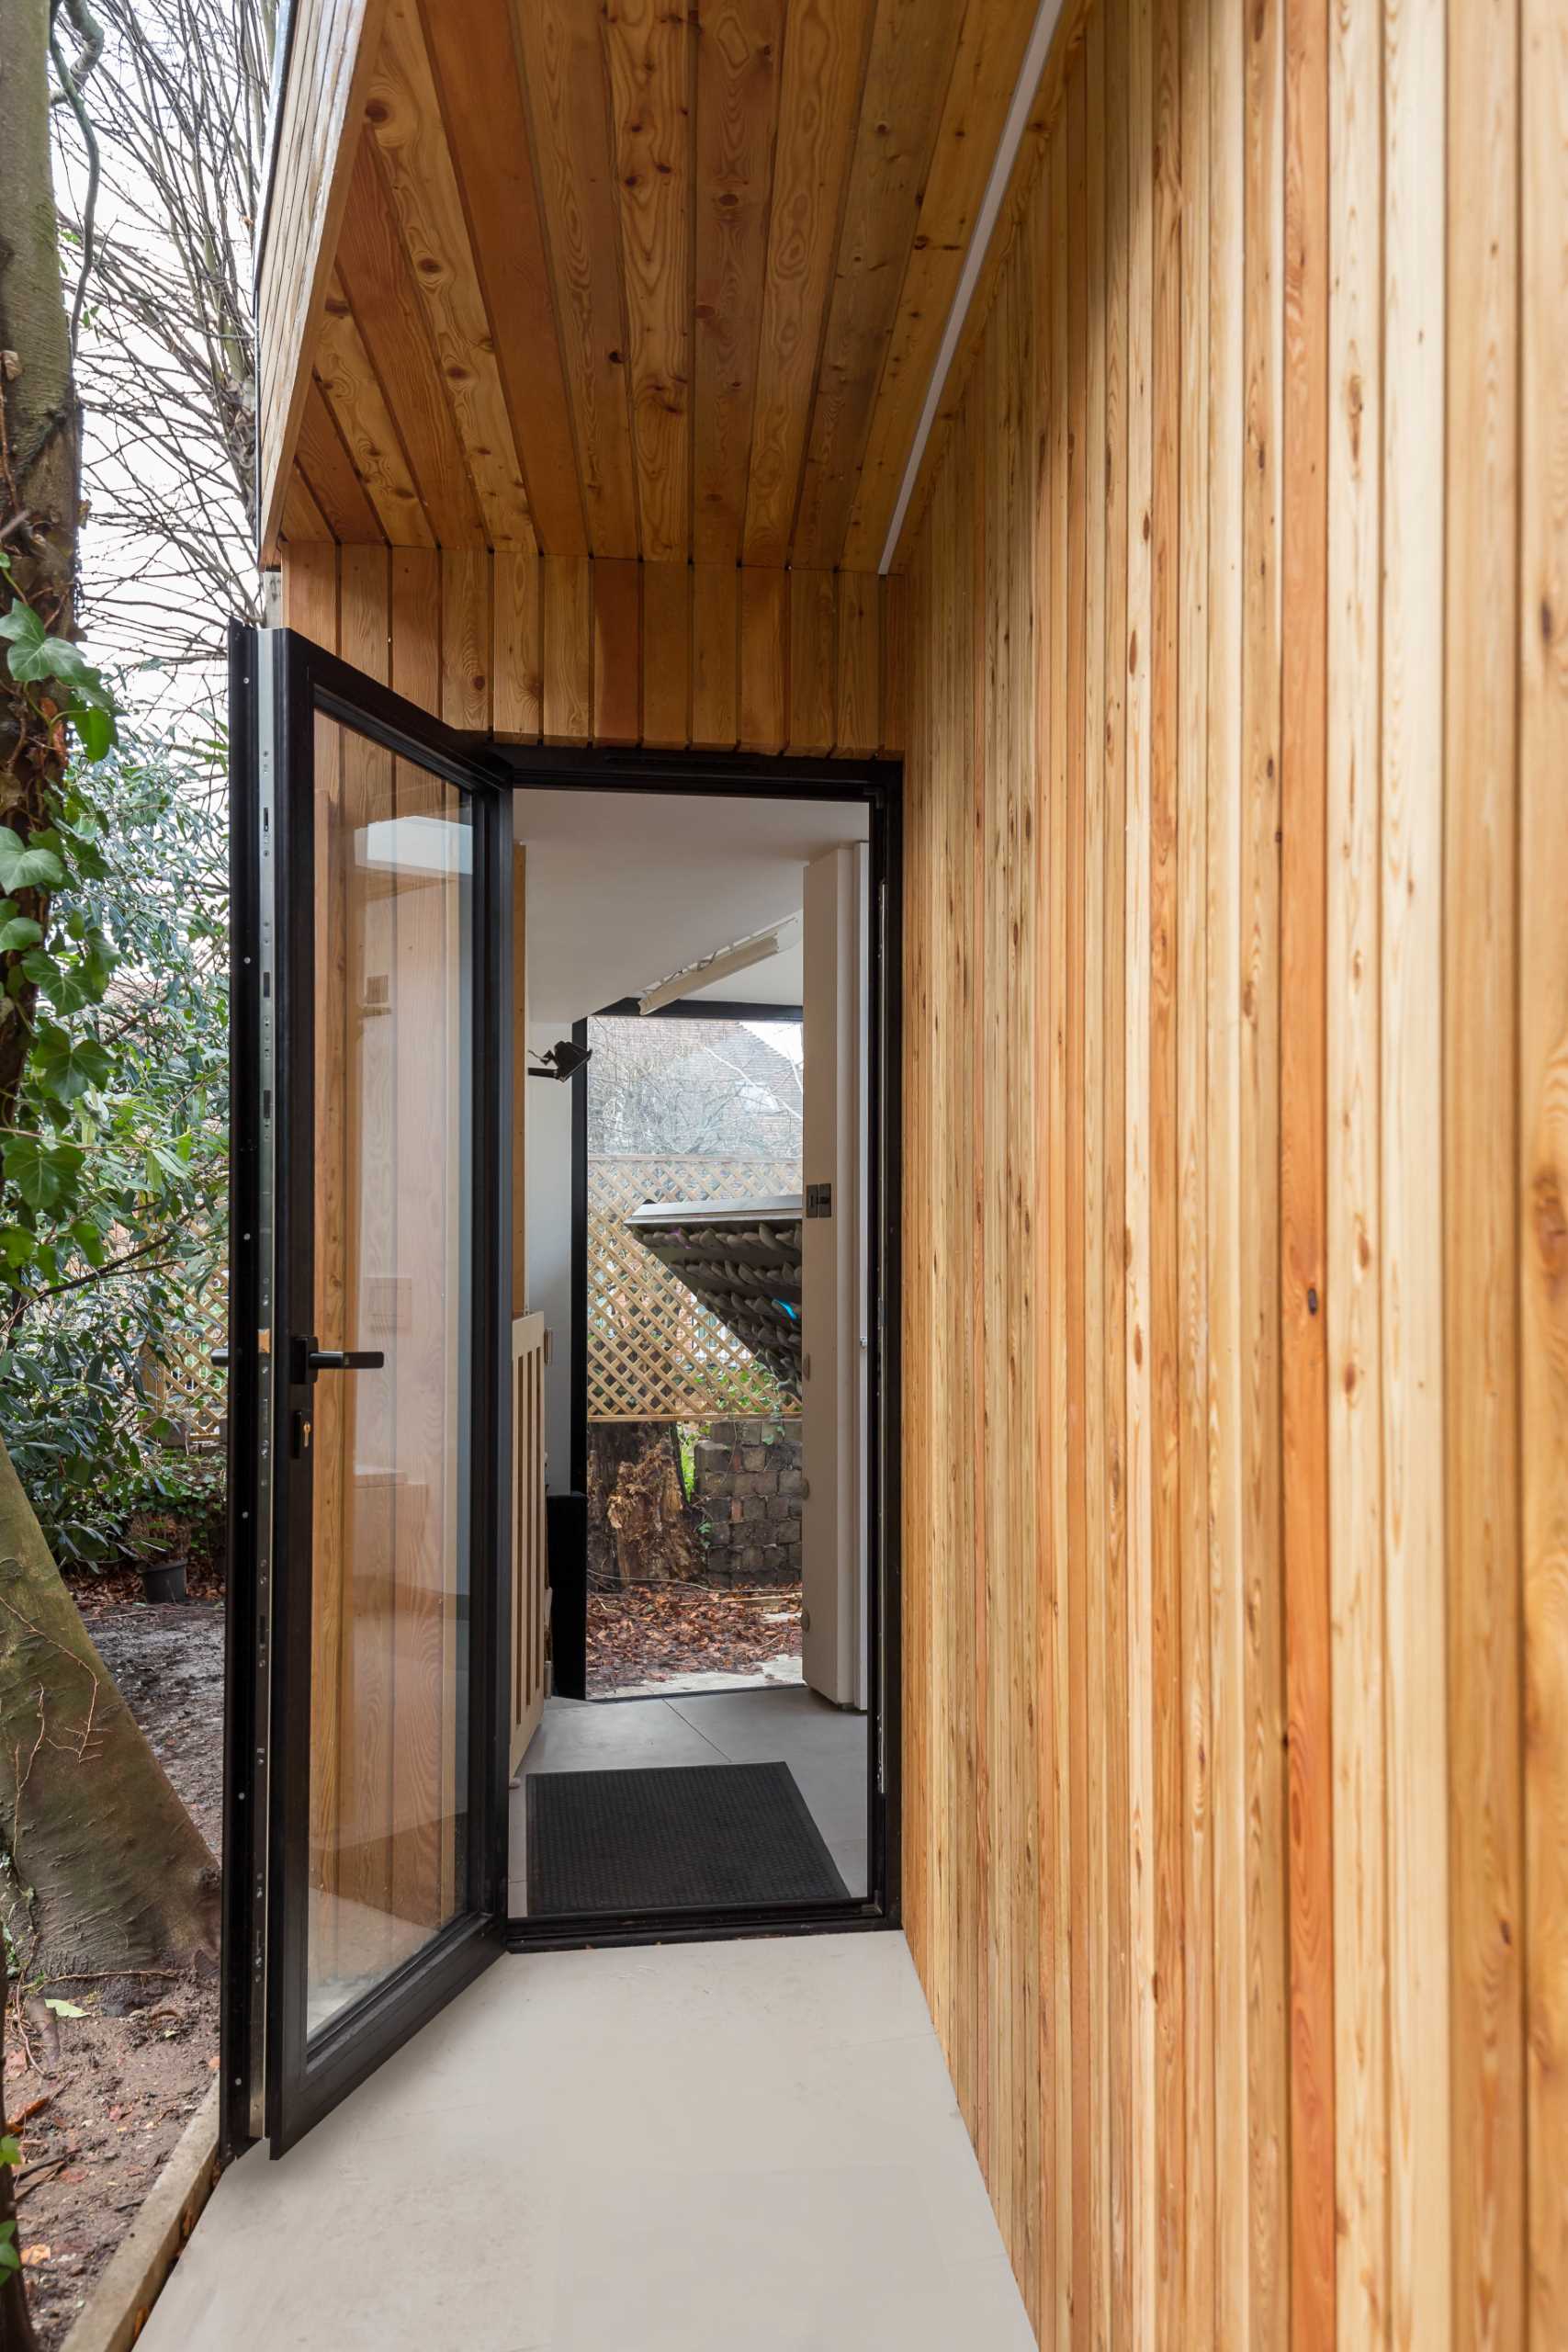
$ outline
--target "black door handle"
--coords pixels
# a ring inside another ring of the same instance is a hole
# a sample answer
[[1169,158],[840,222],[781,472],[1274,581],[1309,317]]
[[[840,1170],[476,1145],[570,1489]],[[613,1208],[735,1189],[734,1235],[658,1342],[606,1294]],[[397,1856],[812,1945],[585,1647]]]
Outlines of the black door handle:
[[320,1350],[313,1347],[307,1351],[307,1364],[312,1379],[321,1370],[353,1371],[383,1369],[385,1365],[385,1352],[378,1351],[351,1351]]

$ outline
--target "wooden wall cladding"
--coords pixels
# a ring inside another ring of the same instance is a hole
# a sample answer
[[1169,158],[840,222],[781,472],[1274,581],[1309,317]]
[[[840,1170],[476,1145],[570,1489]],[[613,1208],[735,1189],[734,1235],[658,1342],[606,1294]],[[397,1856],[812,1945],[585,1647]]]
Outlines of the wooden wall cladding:
[[908,623],[902,583],[862,573],[799,573],[465,548],[413,548],[289,541],[281,552],[284,621],[366,667],[372,667],[348,642],[390,644],[395,685],[455,725],[521,742],[637,744],[799,753],[897,754],[903,744]]
[[909,546],[906,809],[905,1896],[908,1932],[1042,2345],[1540,2346],[1568,2342],[1568,20],[1553,0],[1334,9],[1324,0],[1100,0],[1047,72],[1054,107]]

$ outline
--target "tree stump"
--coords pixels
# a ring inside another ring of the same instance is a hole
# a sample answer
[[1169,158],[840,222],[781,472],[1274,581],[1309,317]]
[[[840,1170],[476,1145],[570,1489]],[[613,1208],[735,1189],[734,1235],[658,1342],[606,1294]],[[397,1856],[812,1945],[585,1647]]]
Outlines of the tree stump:
[[697,1581],[705,1565],[698,1523],[684,1493],[675,1425],[669,1423],[601,1423],[591,1427],[589,1451],[589,1569],[591,1584],[600,1587]]

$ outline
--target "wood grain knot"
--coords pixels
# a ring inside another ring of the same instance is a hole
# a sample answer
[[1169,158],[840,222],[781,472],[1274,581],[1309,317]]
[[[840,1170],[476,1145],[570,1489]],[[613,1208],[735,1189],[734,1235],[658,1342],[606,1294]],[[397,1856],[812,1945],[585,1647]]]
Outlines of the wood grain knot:
[[1556,1169],[1539,1170],[1532,1184],[1531,1221],[1535,1236],[1538,1258],[1549,1290],[1555,1297],[1568,1274],[1568,1215]]

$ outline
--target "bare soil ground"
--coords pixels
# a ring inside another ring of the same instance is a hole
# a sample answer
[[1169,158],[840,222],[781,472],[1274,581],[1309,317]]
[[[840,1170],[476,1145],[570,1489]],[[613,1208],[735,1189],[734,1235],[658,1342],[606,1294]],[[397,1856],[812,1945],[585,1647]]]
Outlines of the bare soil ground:
[[612,1591],[592,1590],[588,1599],[587,1686],[590,1696],[702,1672],[743,1673],[760,1667],[765,1659],[800,1655],[802,1637],[799,1589],[785,1593],[719,1592],[686,1585],[640,1585]]
[[[217,2068],[217,1977],[168,1976],[73,1981],[40,1987],[25,2005],[23,2045],[13,2016],[6,2033],[6,2108],[23,2143],[17,2231],[38,2335],[45,2352],[61,2346],[92,2284],[120,2242]],[[220,1600],[151,1607],[138,1598],[141,1581],[133,1576],[85,1579],[74,1595],[105,1662],[215,1854],[220,1849],[221,1816],[223,1610]],[[85,2014],[62,2017],[44,2004],[64,1998]]]

